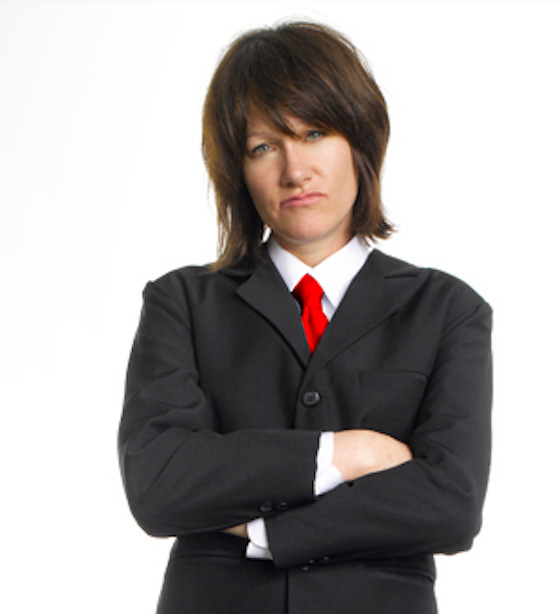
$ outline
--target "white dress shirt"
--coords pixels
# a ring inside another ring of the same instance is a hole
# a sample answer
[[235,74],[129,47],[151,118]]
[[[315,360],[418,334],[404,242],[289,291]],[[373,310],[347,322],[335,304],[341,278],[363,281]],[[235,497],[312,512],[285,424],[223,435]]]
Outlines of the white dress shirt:
[[[369,255],[370,251],[364,240],[355,236],[346,245],[316,266],[311,268],[282,247],[271,237],[267,244],[269,255],[291,293],[304,274],[309,274],[320,284],[323,290],[322,307],[326,317],[330,321],[354,278],[365,263]],[[324,494],[344,482],[342,475],[332,463],[334,448],[334,432],[325,432],[321,434],[316,463],[317,467],[314,484],[314,491],[317,496]],[[246,553],[247,558],[272,559],[268,544],[265,521],[262,517],[247,523],[249,542]]]

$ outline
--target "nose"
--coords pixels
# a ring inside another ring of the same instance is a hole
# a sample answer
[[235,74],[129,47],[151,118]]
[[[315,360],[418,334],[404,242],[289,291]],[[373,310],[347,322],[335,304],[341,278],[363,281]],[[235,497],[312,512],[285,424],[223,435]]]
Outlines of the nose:
[[284,187],[301,187],[311,179],[312,174],[310,162],[302,147],[299,143],[291,143],[284,148],[283,157],[283,165],[281,177],[281,182]]

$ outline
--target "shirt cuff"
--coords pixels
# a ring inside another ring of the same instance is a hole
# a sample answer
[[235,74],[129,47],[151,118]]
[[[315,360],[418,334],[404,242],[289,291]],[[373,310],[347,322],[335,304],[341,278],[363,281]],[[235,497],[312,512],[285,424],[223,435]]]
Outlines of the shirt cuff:
[[272,555],[270,551],[264,518],[258,518],[247,523],[247,532],[249,540],[246,551],[246,557],[253,559],[263,559],[272,560]]
[[[314,492],[317,497],[328,492],[344,482],[343,476],[332,463],[334,452],[334,432],[323,432],[320,437],[318,450],[316,458],[316,473],[314,483]],[[269,545],[264,518],[258,518],[247,523],[247,533],[249,540],[246,551],[246,558],[259,559],[272,560],[272,556]]]
[[316,461],[317,467],[314,484],[314,492],[317,497],[332,490],[344,482],[344,478],[338,469],[332,463],[334,452],[334,432],[323,432],[320,437]]

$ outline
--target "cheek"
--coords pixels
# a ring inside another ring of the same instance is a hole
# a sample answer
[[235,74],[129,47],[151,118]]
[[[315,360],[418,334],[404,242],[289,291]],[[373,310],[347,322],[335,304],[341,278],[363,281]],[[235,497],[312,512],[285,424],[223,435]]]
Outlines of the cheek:
[[340,196],[352,206],[356,199],[358,191],[358,173],[351,151],[345,151],[338,159],[338,163],[333,170],[333,176],[340,192]]
[[258,215],[265,224],[268,222],[267,205],[266,207],[267,199],[267,191],[265,186],[259,181],[260,177],[250,173],[244,172],[244,177],[246,185],[254,205],[256,211]]
[[266,200],[267,188],[266,175],[262,172],[257,172],[254,168],[244,170],[244,177],[246,185],[256,207],[258,207]]

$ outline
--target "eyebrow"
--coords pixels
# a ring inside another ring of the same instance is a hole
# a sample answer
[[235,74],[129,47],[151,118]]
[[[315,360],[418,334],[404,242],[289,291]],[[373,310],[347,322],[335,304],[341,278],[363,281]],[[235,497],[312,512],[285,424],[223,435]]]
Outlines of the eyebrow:
[[304,138],[305,133],[310,129],[314,129],[312,124],[307,124],[297,129],[293,129],[291,135],[280,130],[270,131],[265,129],[261,130],[255,130],[248,133],[247,132],[246,139],[248,139],[251,137],[270,138],[276,138],[279,134],[283,134],[292,138]]
[[274,132],[262,131],[254,131],[247,133],[246,138],[255,137],[253,136],[262,137],[269,137],[274,136]]

